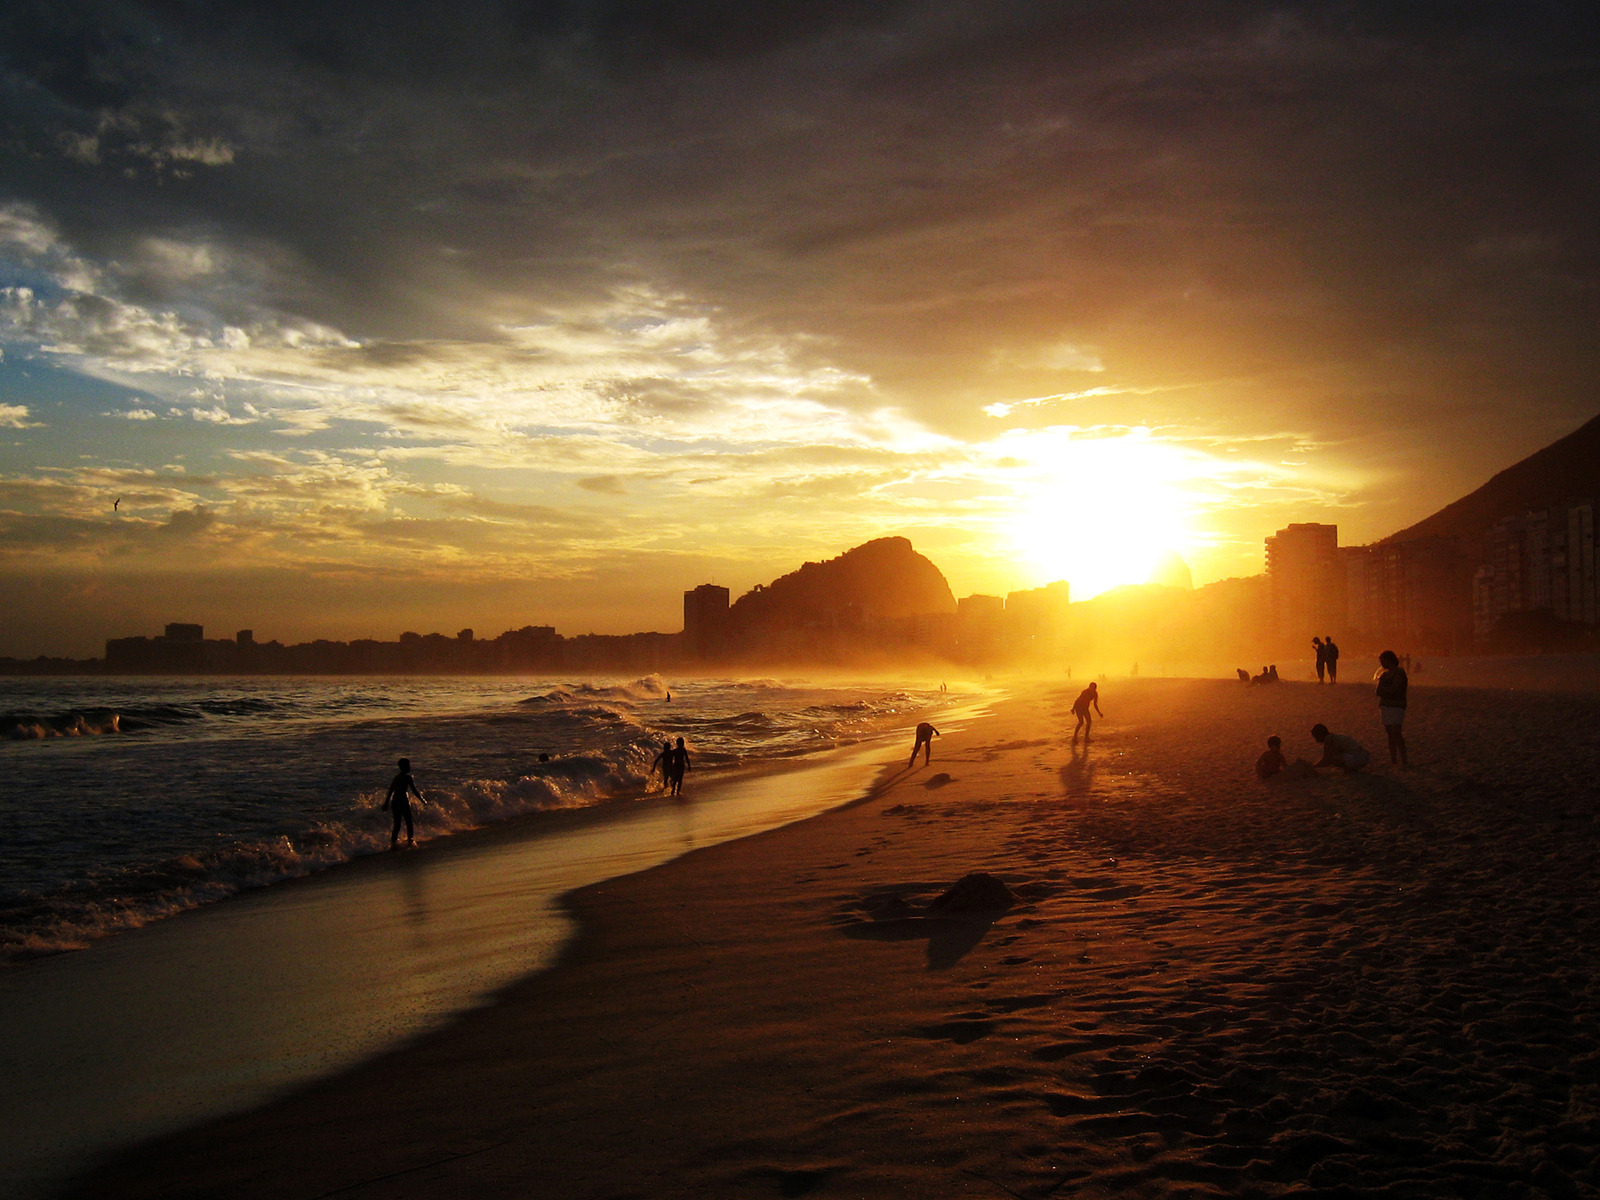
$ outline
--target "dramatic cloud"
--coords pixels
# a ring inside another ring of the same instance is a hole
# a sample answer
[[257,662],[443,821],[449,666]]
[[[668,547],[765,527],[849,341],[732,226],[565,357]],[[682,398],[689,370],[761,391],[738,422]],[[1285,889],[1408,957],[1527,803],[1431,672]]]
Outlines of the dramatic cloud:
[[[1166,506],[1126,536],[1173,539],[1200,581],[1260,569],[1261,537],[1286,520],[1334,519],[1348,542],[1391,533],[1592,415],[1599,389],[1600,101],[1593,14],[1572,2],[1531,6],[923,2],[733,5],[709,0],[377,5],[243,2],[205,11],[136,0],[17,0],[0,15],[0,417],[1,559],[32,572],[121,572],[204,544],[207,564],[183,594],[217,597],[217,620],[260,624],[235,606],[254,598],[291,620],[293,571],[347,573],[336,628],[308,609],[292,632],[356,632],[391,619],[394,575],[471,580],[487,609],[437,612],[439,626],[606,619],[614,629],[674,625],[675,593],[708,575],[741,587],[878,533],[906,532],[945,565],[959,593],[1105,575],[1045,513],[1054,505],[1111,509],[1142,486]],[[229,584],[255,563],[274,571],[282,601]]]

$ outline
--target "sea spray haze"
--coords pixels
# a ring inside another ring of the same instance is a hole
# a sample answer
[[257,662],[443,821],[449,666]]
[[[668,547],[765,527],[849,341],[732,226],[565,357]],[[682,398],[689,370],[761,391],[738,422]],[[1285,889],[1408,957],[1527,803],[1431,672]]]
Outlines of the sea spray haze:
[[419,835],[432,838],[543,810],[625,803],[644,793],[652,760],[667,737],[685,737],[699,772],[818,752],[892,731],[954,697],[875,684],[821,686],[773,680],[672,682],[651,676],[635,680],[423,679],[30,680],[0,682],[0,767],[9,782],[0,797],[0,958],[10,960],[84,946],[91,939],[247,889],[296,877],[388,846],[388,815],[377,809],[398,757],[408,755],[430,804],[420,815]]

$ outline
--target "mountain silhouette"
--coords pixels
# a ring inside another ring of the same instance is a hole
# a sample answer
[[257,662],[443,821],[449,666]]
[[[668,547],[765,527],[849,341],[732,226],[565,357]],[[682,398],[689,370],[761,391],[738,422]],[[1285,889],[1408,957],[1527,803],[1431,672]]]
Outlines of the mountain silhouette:
[[768,626],[796,627],[838,623],[853,616],[891,618],[955,612],[956,602],[943,573],[928,559],[915,551],[906,537],[883,537],[860,545],[831,560],[810,562],[764,586],[759,585],[735,601],[730,615],[739,627]]
[[1491,525],[1503,518],[1573,499],[1600,496],[1600,416],[1595,417],[1572,433],[1497,474],[1478,489],[1419,522],[1380,541],[1397,542],[1432,536],[1458,537],[1466,547],[1476,548]]

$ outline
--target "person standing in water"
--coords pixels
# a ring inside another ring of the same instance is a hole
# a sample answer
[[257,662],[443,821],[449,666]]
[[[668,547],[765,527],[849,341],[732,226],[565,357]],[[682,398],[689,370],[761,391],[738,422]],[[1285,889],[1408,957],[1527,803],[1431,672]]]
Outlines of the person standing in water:
[[1079,729],[1083,731],[1085,743],[1089,740],[1092,721],[1090,714],[1091,704],[1095,711],[1103,720],[1104,715],[1099,706],[1097,683],[1092,681],[1074,702],[1072,710],[1077,719],[1072,738],[1072,742],[1076,745]]
[[685,773],[691,768],[690,758],[685,746],[684,738],[680,737],[676,739],[676,746],[672,749],[670,759],[670,794],[674,796],[680,795]]
[[934,737],[941,736],[939,731],[928,722],[922,722],[917,725],[915,732],[915,742],[908,764],[908,768],[914,766],[916,755],[920,749],[924,753],[926,766],[931,760],[931,742]]
[[1377,680],[1376,693],[1381,721],[1387,735],[1392,764],[1408,767],[1406,742],[1403,736],[1403,723],[1406,715],[1408,682],[1407,672],[1401,666],[1398,656],[1391,650],[1386,650],[1379,655],[1379,663],[1384,668]]
[[393,820],[391,835],[391,850],[396,847],[402,820],[405,824],[408,845],[414,845],[414,829],[409,797],[415,796],[420,805],[426,806],[427,802],[416,786],[412,776],[408,758],[400,758],[398,762],[399,773],[392,780],[381,806],[382,810],[392,810]]
[[667,740],[663,744],[661,751],[654,759],[647,775],[647,780],[660,770],[662,779],[662,791],[670,790],[673,755],[673,747],[671,741]]

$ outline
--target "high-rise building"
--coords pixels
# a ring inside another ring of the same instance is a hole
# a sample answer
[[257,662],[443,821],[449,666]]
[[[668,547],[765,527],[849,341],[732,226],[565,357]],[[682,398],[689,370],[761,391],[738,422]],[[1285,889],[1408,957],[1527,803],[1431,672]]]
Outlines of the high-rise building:
[[1338,552],[1337,525],[1301,522],[1287,526],[1266,539],[1266,566],[1274,631],[1282,637],[1305,637],[1343,632],[1345,623],[1345,598],[1344,575]]
[[697,659],[715,659],[724,655],[728,649],[729,619],[729,589],[711,584],[703,584],[683,593],[684,641],[687,656]]
[[1487,531],[1483,562],[1473,580],[1473,627],[1479,637],[1491,634],[1507,614],[1546,612],[1558,620],[1576,625],[1593,626],[1600,622],[1600,597],[1597,593],[1596,566],[1597,549],[1593,499],[1582,499],[1501,519]]
[[1338,552],[1344,574],[1347,629],[1377,641],[1391,642],[1398,651],[1428,649],[1438,653],[1457,649],[1465,642],[1472,623],[1470,562],[1456,538],[1425,537],[1399,542],[1388,542],[1358,547],[1341,547]]

